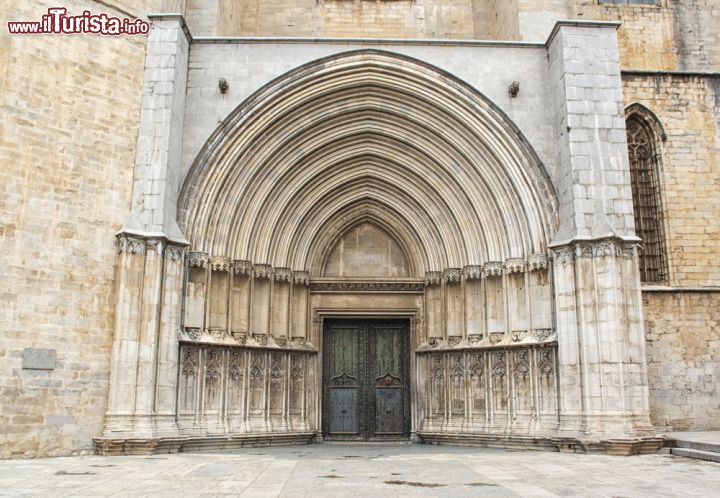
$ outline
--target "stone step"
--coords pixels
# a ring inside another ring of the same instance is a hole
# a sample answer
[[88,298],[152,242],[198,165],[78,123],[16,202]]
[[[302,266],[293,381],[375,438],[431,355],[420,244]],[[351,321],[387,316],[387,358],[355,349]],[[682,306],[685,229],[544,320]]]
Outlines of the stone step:
[[680,448],[697,450],[701,451],[714,452],[720,454],[720,443],[712,442],[687,440],[679,439],[675,439],[673,442],[673,448]]
[[671,454],[684,457],[720,463],[720,452],[706,451],[694,449],[677,447],[671,449]]

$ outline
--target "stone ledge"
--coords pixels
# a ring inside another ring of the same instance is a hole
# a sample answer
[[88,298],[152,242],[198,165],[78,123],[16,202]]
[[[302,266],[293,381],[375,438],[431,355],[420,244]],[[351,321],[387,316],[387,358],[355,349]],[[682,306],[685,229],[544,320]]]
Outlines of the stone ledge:
[[623,456],[656,453],[663,445],[663,438],[659,437],[618,438],[600,439],[585,439],[554,437],[492,434],[458,433],[418,432],[418,436],[422,442],[433,444],[445,444],[505,449],[514,449],[556,451],[589,454],[603,454]]
[[195,436],[185,436],[161,438],[93,438],[97,454],[104,456],[133,455],[148,455],[198,451],[236,449],[244,447],[309,444],[313,442],[317,434],[316,432],[294,432],[292,433],[265,433]]

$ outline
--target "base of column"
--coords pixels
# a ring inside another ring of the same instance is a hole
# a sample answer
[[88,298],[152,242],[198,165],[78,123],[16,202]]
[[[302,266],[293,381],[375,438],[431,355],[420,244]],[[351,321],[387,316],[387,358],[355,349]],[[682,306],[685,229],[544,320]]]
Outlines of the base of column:
[[199,451],[227,450],[247,447],[311,444],[316,436],[316,432],[303,432],[301,433],[276,433],[225,435],[187,436],[152,438],[113,438],[103,437],[93,438],[97,453],[103,456],[132,455],[147,455]]

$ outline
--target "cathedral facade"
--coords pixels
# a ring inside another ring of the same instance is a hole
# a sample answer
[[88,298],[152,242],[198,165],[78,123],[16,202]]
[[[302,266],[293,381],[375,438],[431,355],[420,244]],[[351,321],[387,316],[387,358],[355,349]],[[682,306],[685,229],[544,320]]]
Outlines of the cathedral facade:
[[[186,1],[155,4],[164,14],[147,14],[145,2],[74,2],[67,10],[100,9],[152,23],[147,36],[4,36],[4,191],[0,232],[5,262],[0,370],[3,386],[4,456],[33,456],[97,451],[102,454],[147,454],[272,444],[392,440],[619,454],[655,452],[665,431],[720,429],[720,257],[720,14],[710,1],[626,0],[509,1],[475,0]],[[48,7],[39,1],[11,7],[8,19],[39,18]]]

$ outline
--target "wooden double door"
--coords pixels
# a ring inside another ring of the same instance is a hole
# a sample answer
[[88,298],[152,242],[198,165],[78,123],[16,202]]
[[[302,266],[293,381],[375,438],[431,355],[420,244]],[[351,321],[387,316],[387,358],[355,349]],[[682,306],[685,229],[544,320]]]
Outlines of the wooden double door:
[[409,325],[408,320],[365,320],[327,319],[324,324],[323,361],[323,434],[326,439],[340,440],[408,439],[410,430]]

